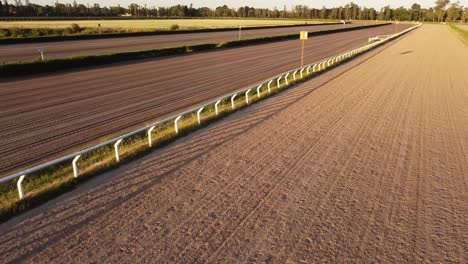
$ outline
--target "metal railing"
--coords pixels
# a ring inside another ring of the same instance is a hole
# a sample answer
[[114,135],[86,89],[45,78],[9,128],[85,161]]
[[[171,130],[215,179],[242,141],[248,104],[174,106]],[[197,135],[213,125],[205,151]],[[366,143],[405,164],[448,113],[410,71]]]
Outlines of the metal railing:
[[235,98],[244,93],[246,102],[249,105],[252,91],[256,92],[257,98],[260,98],[262,89],[265,87],[270,95],[271,91],[271,84],[276,81],[277,88],[281,88],[281,80],[284,80],[284,84],[288,87],[289,83],[288,77],[291,76],[294,81],[302,79],[313,73],[321,72],[334,65],[358,55],[368,50],[385,43],[421,26],[421,24],[417,25],[399,33],[366,45],[328,58],[316,63],[309,64],[301,68],[297,68],[287,72],[277,75],[254,86],[234,92],[204,104],[144,127],[112,139],[81,151],[70,154],[63,157],[14,174],[0,179],[0,185],[18,178],[17,186],[19,199],[23,199],[24,193],[22,183],[26,176],[44,169],[61,163],[70,160],[73,168],[74,178],[79,176],[78,160],[83,155],[103,147],[113,144],[116,162],[120,162],[120,157],[119,146],[123,140],[130,137],[141,133],[146,132],[148,136],[148,146],[152,147],[152,131],[159,125],[165,124],[173,121],[175,132],[179,135],[179,128],[178,124],[182,116],[196,113],[197,117],[198,125],[201,125],[202,118],[201,114],[203,110],[210,106],[214,106],[216,115],[219,116],[219,104],[224,100],[230,100],[232,110],[236,109],[236,103]]

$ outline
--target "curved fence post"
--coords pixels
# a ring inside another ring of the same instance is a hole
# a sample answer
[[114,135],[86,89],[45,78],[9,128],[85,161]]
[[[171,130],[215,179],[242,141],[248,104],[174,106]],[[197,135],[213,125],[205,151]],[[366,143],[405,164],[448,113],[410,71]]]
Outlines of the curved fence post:
[[249,89],[248,89],[245,94],[246,98],[246,103],[249,104],[249,94],[252,89],[253,88]]
[[307,74],[310,74],[310,69],[312,66],[311,64],[307,69]]
[[268,84],[268,93],[271,93],[271,84],[273,81],[274,80],[270,80]]
[[260,90],[263,85],[264,84],[262,84],[258,86],[257,89],[257,97],[260,98],[261,97],[260,92]]
[[298,70],[296,70],[295,72],[294,70],[293,76],[293,80],[296,81],[296,75]]
[[177,117],[174,121],[175,131],[177,135],[179,133],[178,122],[181,118],[183,116],[181,115]]
[[277,88],[280,88],[280,83],[282,76],[280,76],[277,80]]
[[217,116],[219,114],[218,105],[220,104],[221,100],[218,100],[215,105],[215,110]]
[[202,124],[201,123],[201,113],[204,109],[206,107],[201,107],[203,108],[200,108],[197,112],[198,125]]
[[313,69],[313,73],[315,73],[316,68],[317,64],[315,64],[312,69]]
[[17,184],[19,198],[20,200],[23,199],[24,195],[22,183],[26,175],[21,175],[23,176],[20,176],[18,181]]
[[300,76],[301,80],[303,77],[303,73],[305,69],[306,68],[302,68],[300,72]]
[[123,139],[119,139],[114,145],[115,155],[117,163],[118,162],[120,162],[119,150],[119,146],[121,143]]
[[76,179],[79,175],[79,170],[77,165],[77,161],[80,159],[81,155],[78,155],[73,159],[72,164],[74,176]]
[[289,85],[288,78],[288,77],[290,74],[291,73],[287,73],[285,77],[286,86],[287,85]]
[[234,100],[237,95],[236,93],[235,96],[234,94],[231,98],[231,103],[233,111],[235,108],[235,104]]
[[152,147],[152,133],[155,128],[155,126],[151,126],[153,127],[149,128],[147,133],[148,135],[148,139],[149,147]]

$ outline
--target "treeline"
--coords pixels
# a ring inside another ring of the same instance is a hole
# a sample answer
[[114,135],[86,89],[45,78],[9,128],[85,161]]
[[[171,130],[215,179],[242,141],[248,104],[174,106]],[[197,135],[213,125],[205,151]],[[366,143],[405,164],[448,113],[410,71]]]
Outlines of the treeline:
[[333,8],[310,8],[304,5],[297,5],[291,10],[287,10],[285,5],[282,10],[275,9],[263,9],[246,6],[235,9],[225,5],[213,9],[206,7],[195,8],[191,5],[177,5],[170,7],[151,7],[132,4],[127,7],[118,6],[108,6],[102,7],[98,4],[89,5],[79,4],[75,1],[71,4],[64,4],[57,2],[53,5],[47,5],[43,6],[34,4],[27,0],[15,0],[13,4],[6,0],[0,0],[0,16],[5,17],[109,17],[122,16],[163,18],[168,17],[204,17],[208,18],[221,17],[244,18],[287,18],[353,20],[377,20],[422,21],[432,21],[437,22],[462,20],[468,22],[468,9],[461,6],[459,2],[450,3],[450,0],[437,0],[433,8],[423,8],[418,4],[414,4],[409,8],[400,7],[393,9],[387,6],[379,10],[373,8],[361,7],[352,2],[344,6]]

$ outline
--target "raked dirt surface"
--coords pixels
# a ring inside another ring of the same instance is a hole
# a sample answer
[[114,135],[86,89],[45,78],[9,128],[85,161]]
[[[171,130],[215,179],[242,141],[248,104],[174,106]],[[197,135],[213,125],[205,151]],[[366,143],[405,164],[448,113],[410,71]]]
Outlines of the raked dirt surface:
[[71,192],[0,226],[0,255],[3,263],[15,262],[62,263],[78,262],[91,263],[113,262],[180,263],[324,263],[468,263],[468,100],[468,50],[446,26],[426,25],[392,44],[373,51],[308,82],[252,106],[132,163],[97,178]]
[[[298,39],[210,52],[204,52],[183,56],[174,56],[136,61],[86,69],[0,81],[0,176],[6,176],[75,152],[103,141],[140,128],[167,117],[241,89],[255,84],[282,73],[296,68],[300,65],[301,51],[301,44]],[[393,24],[379,27],[312,37],[306,40],[304,62],[308,64],[357,47],[367,42],[368,38],[378,35],[394,34],[395,30]],[[399,31],[413,26],[412,24],[399,25]]]

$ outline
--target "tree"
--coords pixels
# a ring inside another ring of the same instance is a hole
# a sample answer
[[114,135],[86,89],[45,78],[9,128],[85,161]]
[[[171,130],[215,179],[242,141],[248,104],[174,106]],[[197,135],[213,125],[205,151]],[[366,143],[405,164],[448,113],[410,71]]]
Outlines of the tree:
[[393,13],[393,12],[391,8],[389,7],[391,6],[385,6],[383,9],[384,17],[383,15],[383,20],[391,20],[393,16],[392,17]]
[[415,21],[419,21],[421,18],[421,5],[420,5],[416,3],[411,6],[411,20]]
[[460,19],[462,17],[463,9],[459,2],[458,1],[456,2],[451,4],[451,5],[447,10],[447,21],[452,22],[452,21],[456,21]]
[[440,22],[444,21],[444,20],[446,13],[446,7],[450,2],[450,0],[437,0],[435,3],[436,5],[434,9],[438,20]]
[[393,17],[395,20],[402,21],[406,21],[411,20],[411,16],[409,12],[406,8],[402,7],[398,7],[400,8],[395,9],[393,13]]
[[370,8],[372,9],[369,9],[369,19],[371,20],[375,20],[377,18],[375,9],[374,8]]
[[468,23],[468,7],[464,9],[464,12],[462,16],[462,22],[464,23]]
[[327,18],[327,9],[324,7],[323,7],[320,12],[320,18],[323,19]]

